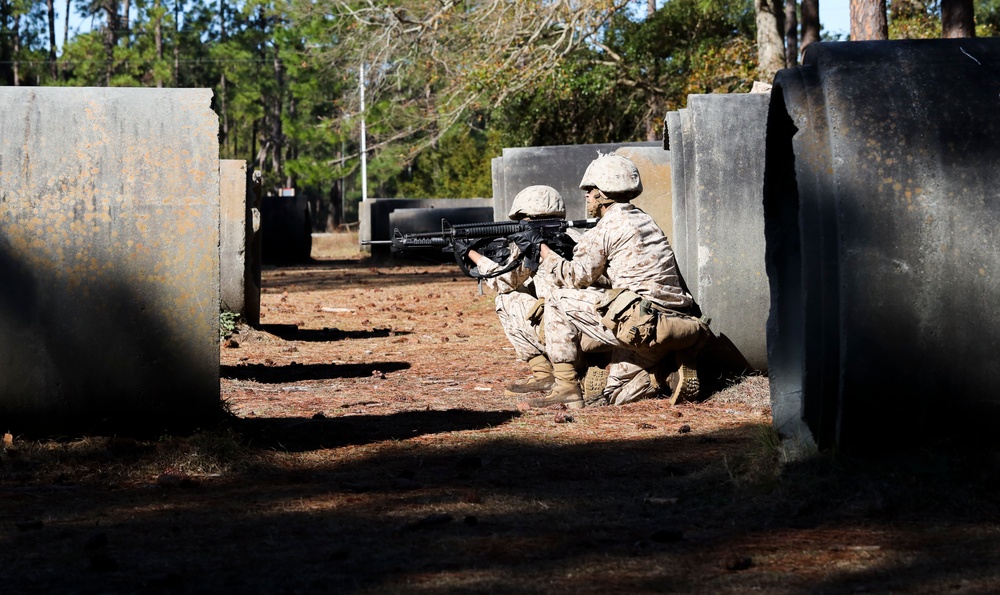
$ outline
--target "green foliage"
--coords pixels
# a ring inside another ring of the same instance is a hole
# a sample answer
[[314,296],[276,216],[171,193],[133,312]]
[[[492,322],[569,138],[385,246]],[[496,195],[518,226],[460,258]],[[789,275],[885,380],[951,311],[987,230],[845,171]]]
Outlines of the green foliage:
[[604,47],[585,48],[575,53],[541,84],[509,99],[493,115],[491,127],[498,130],[505,146],[600,143],[645,140],[649,129],[660,131],[666,111],[685,106],[688,93],[732,92],[749,90],[756,70],[753,3],[748,0],[727,0],[719,2],[700,0],[671,0],[647,19],[638,20],[624,12],[617,13],[608,25],[603,40]]
[[891,4],[889,19],[889,39],[924,39],[940,37],[942,28],[940,9],[940,2],[936,0],[896,0]]
[[225,339],[232,335],[236,329],[238,323],[240,319],[240,313],[229,311],[221,311],[219,318],[219,325],[220,339]]
[[991,37],[1000,36],[1000,0],[977,0],[975,3],[975,12],[976,32],[979,37]]
[[501,152],[497,134],[467,127],[450,132],[440,140],[437,147],[422,152],[413,161],[412,166],[408,167],[399,186],[399,196],[413,198],[492,198],[492,181],[491,158]]
[[595,52],[588,52],[590,59],[577,59],[565,64],[539,86],[509,98],[492,114],[491,127],[498,132],[504,146],[534,146],[614,142],[639,138],[641,131],[643,106],[642,95],[626,87],[618,88],[618,79],[614,66],[595,63]]
[[[752,81],[755,63],[753,3],[749,0],[669,0],[647,18],[639,18],[627,5],[588,0],[574,6],[518,0],[503,4],[501,21],[483,20],[488,6],[475,1],[443,7],[433,0],[413,0],[402,5],[328,0],[240,0],[231,3],[202,0],[131,0],[129,23],[111,32],[106,3],[86,2],[78,7],[95,25],[93,31],[73,36],[62,50],[54,79],[47,58],[45,4],[31,0],[8,0],[4,26],[10,28],[14,9],[22,13],[21,81],[78,86],[210,87],[220,122],[220,153],[223,158],[245,159],[263,174],[265,192],[291,184],[303,195],[327,197],[334,184],[343,179],[349,213],[361,196],[359,128],[362,115],[367,124],[367,168],[369,197],[491,197],[491,161],[504,147],[636,141],[661,133],[665,112],[685,105],[688,93],[745,91]],[[366,105],[363,115],[358,95],[358,66],[366,62]],[[8,35],[0,37],[0,51],[13,58]],[[587,21],[568,34],[561,23]]]

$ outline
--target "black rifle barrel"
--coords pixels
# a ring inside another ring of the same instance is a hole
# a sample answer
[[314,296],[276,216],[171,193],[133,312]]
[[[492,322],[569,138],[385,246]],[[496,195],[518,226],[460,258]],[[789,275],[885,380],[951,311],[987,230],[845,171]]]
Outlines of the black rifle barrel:
[[393,240],[361,240],[360,245],[393,245],[399,248],[441,248],[448,247],[453,239],[466,239],[497,238],[509,236],[531,228],[553,228],[557,229],[594,227],[599,219],[592,218],[580,220],[545,219],[529,221],[516,221],[462,224],[452,225],[442,218],[442,231],[404,234],[395,229]]

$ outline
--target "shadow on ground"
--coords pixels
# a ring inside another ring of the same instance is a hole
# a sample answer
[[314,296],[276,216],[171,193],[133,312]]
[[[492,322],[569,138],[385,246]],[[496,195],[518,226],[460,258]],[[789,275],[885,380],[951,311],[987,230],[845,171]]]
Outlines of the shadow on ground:
[[347,331],[336,328],[308,329],[300,329],[298,325],[286,324],[262,324],[258,329],[288,341],[317,342],[330,342],[348,339],[359,339],[382,338],[393,336],[404,336],[412,333],[405,331],[398,331],[387,328],[378,328],[370,330]]
[[[16,488],[1,485],[0,575],[9,589],[29,588],[37,592],[124,592],[383,593],[387,592],[610,593],[706,593],[755,591],[765,593],[938,592],[957,585],[970,592],[990,592],[1000,578],[1000,568],[991,562],[1000,542],[994,491],[998,484],[996,468],[926,457],[913,464],[853,466],[826,457],[785,466],[782,478],[754,471],[768,457],[751,444],[752,426],[741,426],[704,435],[655,433],[645,439],[562,443],[556,432],[529,442],[486,434],[445,441],[432,439],[443,434],[518,422],[514,412],[430,411],[339,420],[235,420],[230,429],[242,444],[202,455],[222,459],[230,470],[221,477],[197,477],[185,483],[159,482],[110,490],[87,484]],[[333,445],[354,445],[351,450],[289,464],[288,451],[323,449]],[[91,453],[95,465],[108,465],[125,455],[109,446]]]
[[501,425],[520,415],[515,411],[480,411],[453,409],[444,411],[424,411],[404,412],[378,416],[363,415],[331,418],[318,414],[311,418],[234,418],[229,422],[253,447],[298,452],[325,449],[348,445],[359,445],[390,440],[403,440],[424,435],[484,429]]
[[278,384],[309,380],[319,380],[343,378],[359,378],[370,377],[378,372],[387,373],[408,369],[411,365],[406,362],[374,362],[361,364],[342,363],[320,364],[299,364],[295,363],[285,366],[272,366],[265,364],[242,364],[234,366],[224,365],[220,366],[220,374],[222,378],[241,380],[250,380],[267,384]]

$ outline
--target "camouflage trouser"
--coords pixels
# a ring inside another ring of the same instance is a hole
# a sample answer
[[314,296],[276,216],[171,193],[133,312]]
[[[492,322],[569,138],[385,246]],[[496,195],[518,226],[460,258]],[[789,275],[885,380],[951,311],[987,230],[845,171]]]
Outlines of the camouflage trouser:
[[534,357],[545,353],[544,346],[537,336],[537,327],[532,325],[528,320],[528,313],[536,303],[536,298],[527,293],[516,291],[510,293],[498,294],[495,299],[495,308],[499,318],[501,326],[519,358],[524,361],[528,361]]
[[648,371],[671,352],[661,348],[637,348],[625,345],[601,322],[602,316],[596,312],[596,304],[602,300],[604,291],[597,289],[554,289],[547,300],[543,319],[547,354],[552,363],[576,363],[580,355],[580,338],[585,335],[598,342],[613,347],[608,379],[604,394],[610,404],[618,405],[655,396],[658,389],[651,384]]

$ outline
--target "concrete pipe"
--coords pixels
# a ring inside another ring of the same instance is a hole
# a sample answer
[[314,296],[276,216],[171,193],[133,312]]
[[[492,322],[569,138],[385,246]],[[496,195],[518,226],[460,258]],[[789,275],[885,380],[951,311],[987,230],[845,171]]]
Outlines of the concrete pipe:
[[1000,39],[963,39],[880,42],[813,43],[800,67],[780,71],[775,79],[768,115],[764,198],[770,302],[768,352],[774,423],[780,432],[798,442],[858,452],[969,438],[990,438],[1000,422],[1000,317],[1000,252],[997,232],[1000,215]]
[[13,434],[150,433],[189,428],[211,421],[219,410],[220,176],[217,116],[210,109],[210,89],[125,89],[0,87],[0,214],[0,418]]

